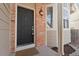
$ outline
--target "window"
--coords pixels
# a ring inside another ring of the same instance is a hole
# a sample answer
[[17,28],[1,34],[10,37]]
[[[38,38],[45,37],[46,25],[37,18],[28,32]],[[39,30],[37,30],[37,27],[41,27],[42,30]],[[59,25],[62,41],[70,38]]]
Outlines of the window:
[[69,20],[64,19],[64,28],[69,28]]
[[69,12],[66,2],[64,5],[64,28],[69,28]]
[[53,8],[52,7],[48,7],[47,10],[47,23],[49,26],[49,27],[53,28],[53,13],[52,15],[53,11]]

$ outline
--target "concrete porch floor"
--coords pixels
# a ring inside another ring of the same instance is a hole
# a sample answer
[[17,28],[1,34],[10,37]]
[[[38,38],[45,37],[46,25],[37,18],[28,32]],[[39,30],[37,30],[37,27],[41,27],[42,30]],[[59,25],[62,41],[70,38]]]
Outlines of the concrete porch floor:
[[[46,46],[42,46],[40,47],[36,47],[39,53],[33,56],[60,56],[60,55],[48,47]],[[79,49],[75,49],[77,50],[73,53],[68,56],[79,56]],[[15,53],[10,53],[9,56],[15,56]],[[27,55],[26,54],[26,56],[27,56]]]
[[[59,56],[59,54],[54,51],[50,48],[46,46],[42,46],[40,47],[36,47],[36,49],[37,49],[39,53],[38,53],[32,56]],[[15,56],[15,53],[10,53],[9,56]],[[27,55],[26,54],[26,56],[27,56]]]
[[35,56],[58,56],[60,55],[48,47],[47,46],[43,46],[41,47],[37,47],[37,50],[40,52]]

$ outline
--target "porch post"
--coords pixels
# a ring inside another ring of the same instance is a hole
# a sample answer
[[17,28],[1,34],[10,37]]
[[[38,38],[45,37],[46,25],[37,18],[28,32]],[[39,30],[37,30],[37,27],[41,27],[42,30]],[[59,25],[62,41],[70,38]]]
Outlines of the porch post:
[[57,16],[58,22],[58,51],[60,55],[64,55],[64,46],[63,42],[64,44],[63,33],[63,4],[59,3],[57,7],[58,7],[58,18]]

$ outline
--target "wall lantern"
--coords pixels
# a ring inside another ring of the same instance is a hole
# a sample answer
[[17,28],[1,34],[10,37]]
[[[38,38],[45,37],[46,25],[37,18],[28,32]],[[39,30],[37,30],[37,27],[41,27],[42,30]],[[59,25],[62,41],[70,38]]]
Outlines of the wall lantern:
[[40,16],[43,16],[43,13],[42,6],[39,12]]

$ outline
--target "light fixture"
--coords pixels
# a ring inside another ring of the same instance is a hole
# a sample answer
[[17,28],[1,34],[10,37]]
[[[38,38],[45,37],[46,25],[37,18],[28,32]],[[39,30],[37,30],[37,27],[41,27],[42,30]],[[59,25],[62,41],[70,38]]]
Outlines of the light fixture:
[[40,15],[43,16],[43,13],[42,6],[39,12]]

